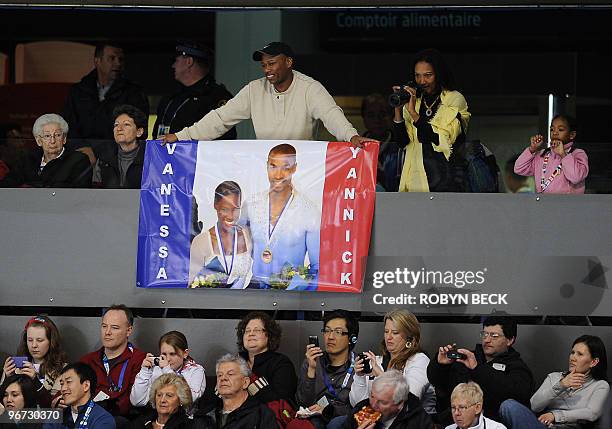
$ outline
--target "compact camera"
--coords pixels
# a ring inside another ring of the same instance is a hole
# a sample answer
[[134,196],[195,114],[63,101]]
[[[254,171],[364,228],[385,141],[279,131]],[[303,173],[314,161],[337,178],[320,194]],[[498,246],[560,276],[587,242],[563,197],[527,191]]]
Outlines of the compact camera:
[[153,362],[155,366],[159,366],[161,357],[154,357]]
[[399,107],[407,103],[411,96],[409,92],[404,89],[405,85],[416,89],[416,96],[420,97],[422,93],[422,89],[420,85],[419,85],[413,81],[411,81],[406,84],[400,85],[400,90],[391,94],[388,99],[389,104],[393,107]]
[[467,357],[465,354],[461,353],[456,350],[450,350],[446,352],[446,354],[447,358],[453,360],[462,359],[466,359]]
[[357,358],[362,360],[364,365],[363,368],[362,372],[365,374],[369,374],[372,372],[372,368],[369,360],[365,353],[358,353]]

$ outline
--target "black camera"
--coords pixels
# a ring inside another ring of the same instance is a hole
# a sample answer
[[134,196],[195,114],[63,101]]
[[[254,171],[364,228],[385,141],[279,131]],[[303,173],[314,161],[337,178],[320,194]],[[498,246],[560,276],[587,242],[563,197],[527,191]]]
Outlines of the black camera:
[[467,357],[465,354],[461,353],[456,350],[450,350],[446,352],[446,354],[447,358],[453,360],[462,359],[466,359]]
[[318,336],[309,336],[309,344],[310,344],[316,347],[319,347],[319,341]]
[[372,372],[372,368],[369,360],[365,353],[358,353],[357,358],[362,360],[363,362],[363,368],[362,372],[365,374],[369,374]]
[[400,86],[399,91],[393,93],[389,96],[388,100],[389,104],[393,107],[399,107],[407,103],[411,96],[409,92],[404,89],[405,85],[416,89],[416,96],[420,97],[422,93],[422,88],[418,84],[413,81],[411,81],[406,84]]

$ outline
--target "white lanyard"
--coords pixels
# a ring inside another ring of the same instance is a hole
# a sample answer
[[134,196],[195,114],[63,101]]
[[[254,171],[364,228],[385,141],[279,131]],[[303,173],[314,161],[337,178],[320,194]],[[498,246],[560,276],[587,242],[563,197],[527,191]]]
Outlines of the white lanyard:
[[233,264],[235,256],[237,252],[237,229],[234,225],[234,231],[232,245],[233,251],[231,257],[231,262],[228,269],[228,265],[221,237],[219,233],[218,222],[215,225],[215,231],[218,244],[222,257],[225,272],[229,275],[233,268]]

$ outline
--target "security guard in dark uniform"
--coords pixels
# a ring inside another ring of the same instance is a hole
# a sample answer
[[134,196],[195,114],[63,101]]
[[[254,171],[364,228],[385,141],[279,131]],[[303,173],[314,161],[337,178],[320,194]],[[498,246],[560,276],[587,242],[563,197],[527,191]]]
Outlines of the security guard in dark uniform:
[[[156,121],[153,132],[153,138],[170,133],[174,133],[194,124],[210,111],[222,106],[228,100],[232,98],[232,94],[221,84],[216,83],[210,72],[213,52],[192,42],[181,42],[176,47],[176,55],[173,66],[175,78],[181,85],[181,90],[177,93],[162,99],[158,105]],[[218,139],[222,140],[237,139],[237,134],[234,127]]]

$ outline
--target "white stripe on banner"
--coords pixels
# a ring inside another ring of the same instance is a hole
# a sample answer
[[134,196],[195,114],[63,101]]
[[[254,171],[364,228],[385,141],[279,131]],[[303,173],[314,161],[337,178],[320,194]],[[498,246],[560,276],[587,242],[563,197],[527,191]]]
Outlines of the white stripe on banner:
[[[259,141],[178,142],[174,145],[161,146],[155,141],[147,145],[141,199],[137,280],[140,287],[263,289],[319,291],[361,292],[367,259],[374,205],[378,143],[367,143],[363,149],[356,149],[349,143],[302,141]],[[223,265],[226,260],[233,260],[231,267]]]

